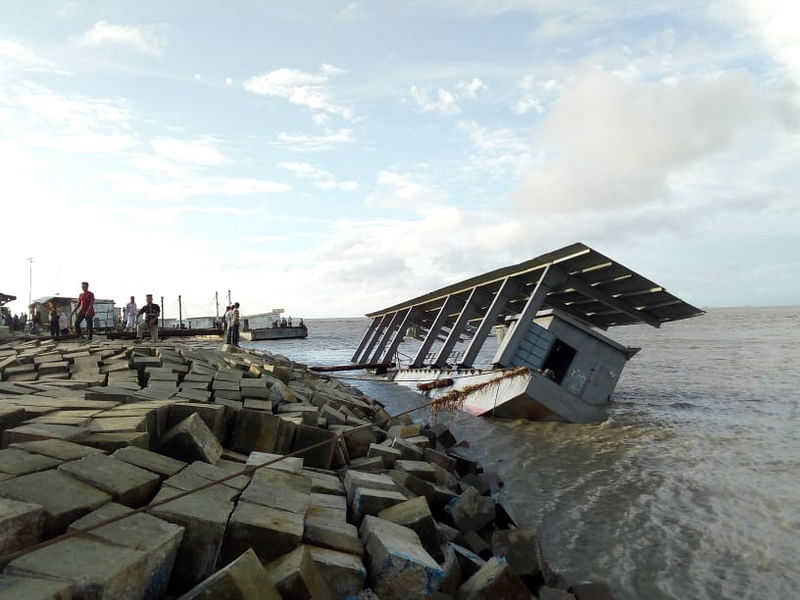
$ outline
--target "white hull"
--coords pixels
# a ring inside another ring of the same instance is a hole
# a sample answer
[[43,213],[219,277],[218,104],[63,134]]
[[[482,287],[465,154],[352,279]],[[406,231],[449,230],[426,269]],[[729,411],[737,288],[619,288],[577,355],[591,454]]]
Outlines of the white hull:
[[575,423],[586,423],[601,422],[607,418],[608,403],[590,404],[570,393],[550,379],[534,371],[509,369],[484,371],[473,369],[461,370],[423,369],[402,369],[395,372],[393,381],[417,389],[417,384],[440,380],[452,379],[453,384],[423,392],[428,397],[437,398],[452,390],[464,391],[462,410],[470,414],[508,418],[522,418],[534,420],[562,420]]

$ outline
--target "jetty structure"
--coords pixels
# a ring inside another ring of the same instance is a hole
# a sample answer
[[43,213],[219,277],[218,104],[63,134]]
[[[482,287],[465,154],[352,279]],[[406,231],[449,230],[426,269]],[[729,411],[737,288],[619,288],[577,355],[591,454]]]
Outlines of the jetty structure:
[[614,600],[607,584],[569,582],[548,566],[535,526],[519,529],[497,496],[502,482],[470,457],[468,444],[459,444],[445,425],[413,423],[409,414],[437,406],[428,402],[391,416],[380,402],[338,380],[318,375],[280,355],[236,349],[205,339],[179,339],[132,343],[97,336],[92,342],[56,341],[41,336],[14,335],[0,347],[0,599],[151,600],[163,599],[326,600],[520,599]]
[[[371,321],[351,360],[357,365],[388,365],[394,362],[399,345],[408,331],[416,333],[422,340],[410,363],[389,372],[396,382],[411,385],[433,398],[447,394],[471,414],[517,418],[566,420],[572,422],[597,422],[606,419],[611,397],[625,363],[639,350],[617,343],[602,332],[614,326],[645,324],[658,328],[664,323],[698,316],[704,312],[678,298],[659,285],[584,244],[576,243],[517,264],[497,269],[368,314]],[[475,368],[475,361],[494,328],[500,328],[500,343],[487,368]]]

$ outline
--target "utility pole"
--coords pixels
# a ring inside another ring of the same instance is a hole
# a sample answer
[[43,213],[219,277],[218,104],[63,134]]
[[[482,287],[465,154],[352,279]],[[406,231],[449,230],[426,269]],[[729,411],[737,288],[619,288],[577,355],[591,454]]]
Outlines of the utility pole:
[[231,296],[231,292],[232,291],[228,290],[228,305],[231,305],[232,303]]
[[28,309],[29,311],[32,304],[32,264],[34,260],[33,256],[26,259],[29,263],[29,298]]
[[216,320],[219,321],[219,305],[218,292],[215,291],[215,295],[216,315]]
[[161,306],[160,304],[161,312],[160,310],[161,318],[161,327],[164,328],[165,311],[164,308],[165,308],[164,303],[164,298],[165,297],[161,296]]
[[178,296],[179,308],[179,328],[181,329],[183,328],[182,323],[182,310],[181,295]]

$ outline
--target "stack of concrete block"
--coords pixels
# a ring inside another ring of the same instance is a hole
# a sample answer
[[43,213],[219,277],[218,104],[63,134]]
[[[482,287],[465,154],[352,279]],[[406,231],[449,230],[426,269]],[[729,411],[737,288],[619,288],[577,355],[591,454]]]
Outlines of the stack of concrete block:
[[[503,483],[473,460],[444,426],[424,426],[404,417],[391,419],[380,404],[337,380],[320,377],[280,356],[236,351],[221,352],[203,341],[134,345],[98,340],[88,344],[37,343],[0,346],[0,542],[0,553],[21,552],[38,542],[52,540],[53,544],[14,558],[0,579],[0,590],[15,597],[85,597],[152,598],[185,594],[185,598],[356,598],[517,598],[580,599],[612,597],[603,583],[571,586],[548,567],[535,531],[516,528],[506,511],[492,497]],[[146,513],[125,516],[130,508],[146,505]],[[77,538],[53,540],[66,531],[76,532]]]

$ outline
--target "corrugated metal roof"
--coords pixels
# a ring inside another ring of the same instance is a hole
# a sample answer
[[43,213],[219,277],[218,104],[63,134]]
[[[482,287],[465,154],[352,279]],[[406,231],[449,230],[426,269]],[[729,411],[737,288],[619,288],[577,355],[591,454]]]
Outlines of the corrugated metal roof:
[[454,296],[464,301],[476,288],[485,294],[477,312],[482,315],[504,281],[509,278],[521,284],[511,295],[497,322],[519,312],[539,280],[546,271],[559,274],[561,281],[550,288],[543,307],[561,310],[591,325],[603,329],[613,326],[640,323],[647,323],[657,327],[662,323],[702,315],[703,311],[677,298],[659,285],[582,243],[576,243],[520,263],[494,270],[436,290],[367,315],[373,318],[414,307],[421,316],[416,322],[424,326],[430,324],[447,297]]

